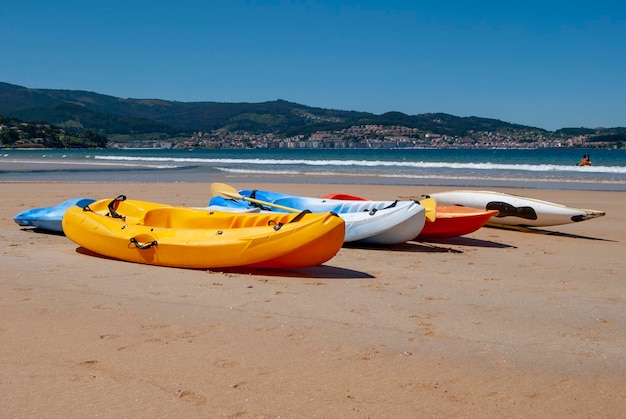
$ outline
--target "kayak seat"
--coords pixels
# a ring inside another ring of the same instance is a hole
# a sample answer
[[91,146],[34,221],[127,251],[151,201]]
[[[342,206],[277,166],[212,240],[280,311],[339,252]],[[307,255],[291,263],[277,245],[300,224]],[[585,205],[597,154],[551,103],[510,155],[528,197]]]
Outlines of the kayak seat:
[[185,216],[180,216],[182,214],[174,208],[164,207],[166,208],[160,208],[152,209],[146,212],[143,218],[143,225],[159,228],[186,228],[189,224],[189,217]]
[[237,213],[193,210],[182,207],[166,207],[152,209],[146,212],[143,218],[143,225],[158,228],[187,229],[223,229],[256,227],[272,225],[289,222],[294,216],[293,214],[269,213],[265,214],[253,213]]

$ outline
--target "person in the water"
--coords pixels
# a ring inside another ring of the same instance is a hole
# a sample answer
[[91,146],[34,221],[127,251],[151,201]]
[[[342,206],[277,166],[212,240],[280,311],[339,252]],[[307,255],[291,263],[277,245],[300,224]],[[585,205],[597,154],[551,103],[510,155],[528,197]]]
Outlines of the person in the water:
[[577,165],[580,166],[591,166],[592,164],[590,157],[588,154],[584,154],[582,158],[578,163]]

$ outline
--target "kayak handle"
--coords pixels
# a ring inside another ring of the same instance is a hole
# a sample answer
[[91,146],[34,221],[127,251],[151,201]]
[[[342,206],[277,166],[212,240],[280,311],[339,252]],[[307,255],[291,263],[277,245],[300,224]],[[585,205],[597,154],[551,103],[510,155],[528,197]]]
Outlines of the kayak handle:
[[117,197],[108,204],[109,213],[107,215],[113,218],[119,218],[123,220],[125,220],[125,216],[118,214],[116,211],[119,205],[119,203],[126,200],[126,196],[124,195],[120,195]]
[[309,214],[313,212],[311,210],[306,209],[302,211],[292,219],[289,223],[299,222],[305,215],[305,214]]
[[149,249],[154,246],[158,246],[158,242],[155,240],[152,241],[144,244],[138,242],[135,238],[130,238],[130,243],[134,245],[137,249],[144,250]]

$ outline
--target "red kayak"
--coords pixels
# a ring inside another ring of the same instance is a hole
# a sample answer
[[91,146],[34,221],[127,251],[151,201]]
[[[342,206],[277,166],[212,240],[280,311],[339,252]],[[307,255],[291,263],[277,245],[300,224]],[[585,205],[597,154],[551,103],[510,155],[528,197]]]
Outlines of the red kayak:
[[[419,241],[438,240],[462,236],[474,232],[486,224],[491,217],[498,215],[499,210],[486,210],[468,207],[453,205],[455,206],[436,206],[436,217],[434,222],[426,222],[422,230],[415,240]],[[368,200],[362,197],[346,194],[330,194],[323,197],[329,199],[356,200]]]

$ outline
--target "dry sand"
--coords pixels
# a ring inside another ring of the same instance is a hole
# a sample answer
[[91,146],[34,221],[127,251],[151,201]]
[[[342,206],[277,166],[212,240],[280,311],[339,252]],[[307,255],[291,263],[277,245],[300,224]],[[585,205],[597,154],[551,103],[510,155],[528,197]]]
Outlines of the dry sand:
[[[294,271],[187,270],[126,263],[88,255],[65,237],[20,227],[11,218],[24,209],[53,205],[73,197],[111,198],[121,193],[133,198],[190,206],[205,206],[209,198],[209,184],[31,183],[1,183],[0,371],[0,417],[251,417],[255,418],[354,417],[399,418],[420,417],[624,417],[626,410],[626,251],[626,211],[624,193],[530,190],[507,191],[574,206],[606,210],[604,218],[541,230],[544,234],[484,228],[468,236],[438,243],[411,243],[386,249],[345,247],[324,266]],[[402,186],[341,185],[339,189],[317,184],[267,184],[259,188],[317,196],[332,192],[353,193],[375,199],[415,196],[435,190]]]

